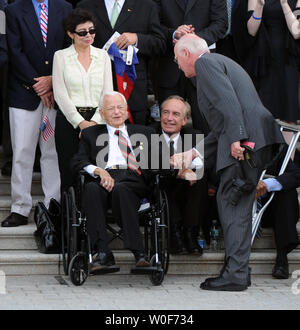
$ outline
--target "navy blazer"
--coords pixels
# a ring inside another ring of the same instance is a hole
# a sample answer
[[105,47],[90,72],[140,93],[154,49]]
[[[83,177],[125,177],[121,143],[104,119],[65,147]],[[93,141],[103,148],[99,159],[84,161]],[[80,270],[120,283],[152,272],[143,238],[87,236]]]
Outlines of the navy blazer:
[[6,7],[7,34],[8,50],[9,48],[10,72],[8,86],[8,106],[29,110],[35,110],[38,106],[41,100],[36,94],[32,87],[35,83],[34,78],[45,76],[52,75],[52,66],[54,53],[58,50],[66,46],[66,35],[63,28],[62,22],[72,9],[72,5],[63,0],[49,0],[48,19],[48,26],[47,47],[44,46],[41,32],[37,17],[31,0],[20,0],[11,4]]

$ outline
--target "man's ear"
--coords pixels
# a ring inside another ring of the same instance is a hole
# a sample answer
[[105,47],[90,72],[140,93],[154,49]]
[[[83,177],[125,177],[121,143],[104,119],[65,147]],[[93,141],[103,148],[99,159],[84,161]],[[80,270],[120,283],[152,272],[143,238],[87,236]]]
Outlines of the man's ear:
[[188,120],[189,119],[185,118],[184,117],[182,126],[185,126],[187,124]]
[[104,113],[102,109],[99,109],[99,112],[101,117],[105,122],[105,117]]

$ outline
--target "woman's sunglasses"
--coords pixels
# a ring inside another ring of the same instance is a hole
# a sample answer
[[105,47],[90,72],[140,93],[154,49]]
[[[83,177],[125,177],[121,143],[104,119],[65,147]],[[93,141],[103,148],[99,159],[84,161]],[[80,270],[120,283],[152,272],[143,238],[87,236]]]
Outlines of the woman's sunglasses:
[[82,37],[84,37],[89,33],[90,35],[94,35],[96,33],[96,29],[95,28],[91,28],[91,29],[83,31],[74,31],[74,34],[75,32],[78,36]]

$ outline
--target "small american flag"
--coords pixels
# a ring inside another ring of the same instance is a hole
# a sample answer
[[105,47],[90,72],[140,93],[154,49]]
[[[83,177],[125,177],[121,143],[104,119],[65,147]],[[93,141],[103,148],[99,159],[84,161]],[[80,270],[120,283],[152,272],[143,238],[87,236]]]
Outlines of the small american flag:
[[47,141],[50,137],[54,135],[54,130],[51,125],[47,113],[44,117],[44,118],[40,127],[41,133],[42,131],[42,136],[45,142],[47,142]]

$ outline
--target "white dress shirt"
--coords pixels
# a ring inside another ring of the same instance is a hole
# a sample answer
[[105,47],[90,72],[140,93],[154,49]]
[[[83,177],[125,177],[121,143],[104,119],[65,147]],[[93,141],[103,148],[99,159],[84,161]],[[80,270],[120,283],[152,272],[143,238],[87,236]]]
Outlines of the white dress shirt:
[[[174,151],[176,154],[178,144],[179,136],[180,138],[180,133],[179,133],[171,138],[170,137],[171,136],[167,135],[163,130],[163,135],[168,146],[169,147],[170,147],[169,144],[171,139],[174,141]],[[199,156],[195,158],[192,162],[191,166],[189,167],[192,169],[199,169],[203,167],[203,162],[201,158],[199,153],[197,151],[197,153]]]
[[[107,11],[109,19],[111,18],[112,12],[114,6],[115,0],[105,0],[105,4]],[[125,0],[118,0],[118,7],[119,13],[120,13],[125,2]]]
[[[118,136],[114,134],[116,130],[120,130],[126,139],[131,150],[132,150],[132,146],[129,137],[126,126],[124,125],[125,126],[119,128],[115,128],[107,124],[107,128],[109,137],[109,144],[108,161],[105,167],[105,169],[109,168],[115,165],[122,165],[127,166],[126,160],[125,159],[119,147],[118,140]],[[95,169],[100,168],[96,166],[91,164],[92,165],[87,165],[84,169],[87,173],[94,177],[96,177],[94,174]]]
[[[69,121],[75,129],[84,119],[75,107],[89,107],[98,108],[100,104],[100,100],[103,94],[113,91],[113,84],[110,58],[106,51],[90,46],[90,54],[92,61],[87,72],[78,60],[78,54],[74,46],[72,45],[65,49],[55,52],[53,66],[53,77],[52,75],[54,96],[56,102],[68,121]],[[97,108],[94,116],[90,119],[101,125],[104,123]]]

